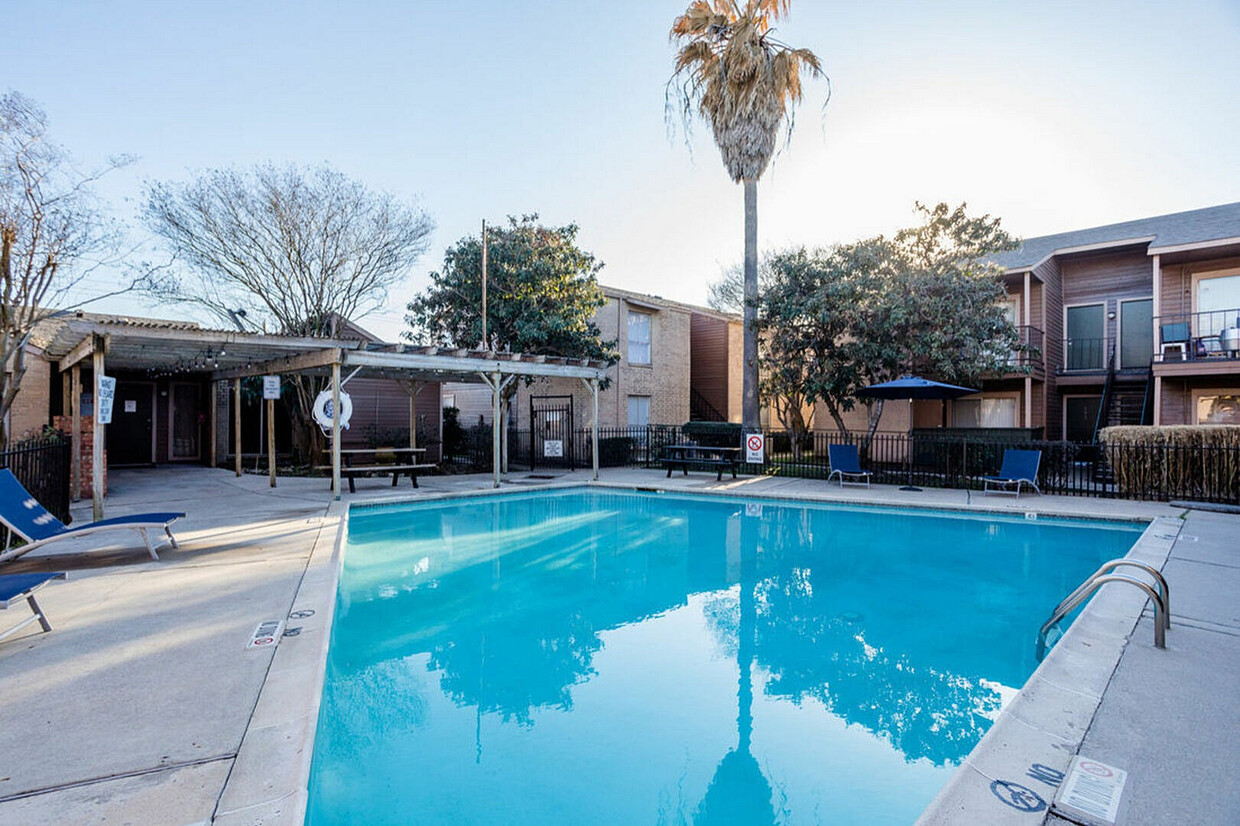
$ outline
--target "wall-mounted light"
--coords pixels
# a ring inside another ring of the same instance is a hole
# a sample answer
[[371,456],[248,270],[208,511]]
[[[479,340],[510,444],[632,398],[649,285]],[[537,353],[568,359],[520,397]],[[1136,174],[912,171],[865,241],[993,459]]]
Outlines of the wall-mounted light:
[[1116,318],[1116,312],[1114,311],[1110,311],[1107,315],[1108,320],[1115,320]]

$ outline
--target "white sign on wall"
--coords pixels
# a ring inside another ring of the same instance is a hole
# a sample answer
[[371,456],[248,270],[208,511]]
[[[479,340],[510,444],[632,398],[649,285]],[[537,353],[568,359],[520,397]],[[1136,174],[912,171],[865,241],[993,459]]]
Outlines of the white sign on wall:
[[764,464],[764,436],[760,433],[751,433],[746,436],[745,444],[746,454],[746,463]]
[[559,458],[563,456],[563,440],[544,440],[544,457]]
[[123,409],[125,413],[136,413],[137,408],[136,405],[136,400],[128,399],[124,401],[124,405]]
[[263,378],[263,398],[266,400],[278,400],[280,397],[280,376],[276,375],[265,375]]
[[116,378],[99,375],[97,383],[96,424],[111,424],[115,394]]

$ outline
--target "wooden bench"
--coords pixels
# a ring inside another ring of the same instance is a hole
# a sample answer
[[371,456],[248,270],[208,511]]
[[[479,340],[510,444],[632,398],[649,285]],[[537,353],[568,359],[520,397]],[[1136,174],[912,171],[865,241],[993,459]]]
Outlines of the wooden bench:
[[667,478],[671,477],[673,469],[680,468],[685,476],[691,466],[713,468],[717,473],[717,481],[721,481],[723,472],[730,471],[733,479],[737,478],[737,466],[741,449],[733,447],[715,447],[699,445],[676,444],[664,446],[662,461],[667,471]]

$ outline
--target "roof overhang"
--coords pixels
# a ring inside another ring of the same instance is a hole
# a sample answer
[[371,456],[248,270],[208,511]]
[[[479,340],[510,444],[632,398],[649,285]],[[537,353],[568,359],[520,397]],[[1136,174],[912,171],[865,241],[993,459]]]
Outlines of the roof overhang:
[[90,358],[97,349],[105,353],[107,371],[144,371],[154,375],[189,374],[219,380],[270,374],[306,373],[325,374],[336,364],[346,368],[359,368],[359,376],[404,380],[481,382],[483,375],[604,379],[608,365],[602,361],[549,356],[392,345],[367,347],[360,341],[307,337],[281,336],[142,323],[111,323],[71,320],[61,325],[45,352],[63,370]]

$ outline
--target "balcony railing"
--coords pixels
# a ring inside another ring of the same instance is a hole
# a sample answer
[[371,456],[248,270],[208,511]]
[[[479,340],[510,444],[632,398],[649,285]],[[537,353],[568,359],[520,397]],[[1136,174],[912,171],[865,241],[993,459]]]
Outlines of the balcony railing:
[[1240,308],[1195,313],[1166,315],[1155,318],[1155,323],[1159,333],[1159,344],[1154,355],[1157,362],[1173,362],[1194,360],[1203,361],[1240,358]]
[[1108,361],[1114,350],[1116,341],[1115,337],[1104,337],[1100,338],[1068,338],[1063,340],[1063,363],[1059,369],[1059,373],[1102,371],[1107,368]]

